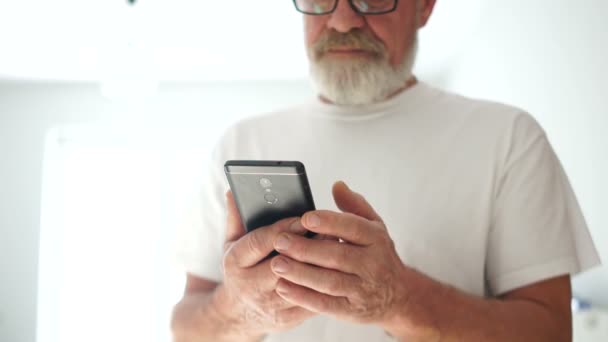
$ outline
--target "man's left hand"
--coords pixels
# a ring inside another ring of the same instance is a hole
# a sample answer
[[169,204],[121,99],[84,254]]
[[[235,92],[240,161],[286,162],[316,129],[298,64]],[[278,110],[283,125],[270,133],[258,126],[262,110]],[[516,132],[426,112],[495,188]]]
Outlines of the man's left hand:
[[327,314],[343,320],[360,323],[373,323],[380,324],[388,321],[405,308],[408,298],[404,282],[408,271],[397,254],[392,240],[381,218],[361,195],[353,192],[342,182],[334,184],[333,193],[337,205],[343,213],[321,210],[307,213],[302,218],[302,225],[310,231],[338,238],[338,239],[313,240],[293,234],[284,233],[278,236],[274,244],[275,249],[281,254],[272,260],[272,269],[280,278],[276,292],[287,301],[314,312]]

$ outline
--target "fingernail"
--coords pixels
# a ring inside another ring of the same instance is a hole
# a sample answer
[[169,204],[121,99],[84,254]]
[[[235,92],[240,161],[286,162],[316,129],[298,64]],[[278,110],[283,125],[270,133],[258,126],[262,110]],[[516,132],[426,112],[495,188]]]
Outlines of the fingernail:
[[272,267],[275,272],[282,273],[287,272],[289,269],[289,263],[283,258],[276,258],[273,262]]
[[289,227],[289,230],[294,233],[300,234],[301,233],[305,233],[306,231],[306,230],[302,225],[300,219],[295,219]]
[[309,214],[306,219],[306,221],[309,227],[317,227],[321,224],[319,216],[315,214]]
[[275,242],[275,246],[274,244],[275,249],[280,250],[284,250],[288,249],[288,248],[291,243],[291,242],[288,236],[283,234],[284,235],[280,235]]
[[277,285],[276,291],[279,293],[285,294],[288,293],[289,288],[287,284],[283,281],[280,281]]

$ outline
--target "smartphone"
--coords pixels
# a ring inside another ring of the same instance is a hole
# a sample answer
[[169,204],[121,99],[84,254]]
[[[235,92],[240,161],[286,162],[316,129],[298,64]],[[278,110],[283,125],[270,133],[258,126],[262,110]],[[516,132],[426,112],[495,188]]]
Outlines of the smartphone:
[[[300,217],[306,212],[315,210],[313,198],[304,165],[297,161],[272,161],[250,160],[230,160],[225,163],[225,173],[244,226],[247,232],[254,230],[261,227],[270,225],[282,219],[293,217]],[[308,231],[306,237],[313,237],[315,233]]]

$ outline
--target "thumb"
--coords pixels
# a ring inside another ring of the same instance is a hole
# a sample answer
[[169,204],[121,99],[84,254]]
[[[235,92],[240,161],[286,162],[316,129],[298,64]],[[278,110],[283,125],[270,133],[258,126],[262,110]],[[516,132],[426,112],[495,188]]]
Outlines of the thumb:
[[333,196],[336,204],[341,211],[354,214],[360,216],[369,220],[382,222],[381,218],[363,196],[352,191],[343,181],[340,181],[335,183],[332,189]]
[[225,238],[226,242],[231,242],[235,241],[239,239],[247,233],[244,227],[233,196],[232,192],[230,190],[226,192],[227,223],[226,226],[226,236]]

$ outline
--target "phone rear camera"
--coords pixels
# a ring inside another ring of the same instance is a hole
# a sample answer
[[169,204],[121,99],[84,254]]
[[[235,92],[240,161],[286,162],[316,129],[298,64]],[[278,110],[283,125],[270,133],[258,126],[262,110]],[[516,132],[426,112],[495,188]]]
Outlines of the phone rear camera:
[[273,193],[266,193],[264,196],[264,198],[267,203],[272,205],[277,203],[278,201],[278,197]]
[[260,179],[260,184],[262,188],[268,188],[272,187],[272,183],[269,179],[265,178],[261,178],[263,179]]

